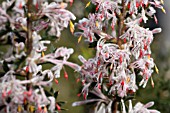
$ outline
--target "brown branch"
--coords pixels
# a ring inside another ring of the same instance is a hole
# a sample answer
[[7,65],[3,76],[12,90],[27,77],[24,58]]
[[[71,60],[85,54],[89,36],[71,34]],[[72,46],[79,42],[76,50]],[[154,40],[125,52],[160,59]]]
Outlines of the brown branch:
[[114,100],[113,102],[113,106],[112,113],[117,113],[118,105],[118,104],[117,100]]
[[[28,57],[31,53],[32,49],[32,25],[31,14],[32,0],[27,0],[27,12],[28,10],[27,15],[27,37],[26,41],[27,55]],[[28,72],[26,78],[28,80],[32,78],[32,74]],[[27,90],[29,90],[31,86],[29,83],[27,86]]]
[[118,40],[117,42],[119,46],[120,48],[122,43],[119,37],[123,34],[124,30],[123,27],[124,29],[124,22],[126,11],[125,0],[122,0],[122,7],[121,14],[119,16],[118,25],[119,23],[118,34],[118,38],[117,36]]
[[[124,33],[124,22],[126,11],[125,0],[122,0],[122,5],[121,3],[122,7],[121,14],[119,15],[118,26],[118,28],[119,26],[118,31],[117,43],[121,49],[122,42],[119,37]],[[112,109],[112,113],[116,113],[118,109],[118,102],[116,98],[113,102]]]
[[27,17],[27,43],[26,41],[27,47],[26,45],[27,49],[27,55],[31,55],[30,54],[32,50],[32,26],[31,13],[32,0],[28,0],[27,3],[27,10],[28,8]]

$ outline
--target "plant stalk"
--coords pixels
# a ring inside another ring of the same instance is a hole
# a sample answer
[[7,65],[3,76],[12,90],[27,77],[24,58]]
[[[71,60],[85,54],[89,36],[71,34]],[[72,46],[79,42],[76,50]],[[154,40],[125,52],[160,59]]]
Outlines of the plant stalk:
[[119,26],[118,31],[118,35],[117,39],[118,37],[117,42],[118,44],[120,48],[122,43],[119,37],[124,33],[124,29],[123,31],[124,26],[124,22],[126,11],[125,0],[122,0],[122,10],[120,15],[119,16],[119,20],[118,22]]
[[[122,8],[121,13],[119,17],[118,23],[119,25],[118,32],[117,43],[121,49],[122,42],[120,38],[120,37],[124,32],[124,28],[123,30],[124,26],[124,22],[126,11],[125,0],[122,0]],[[112,113],[117,113],[118,107],[118,102],[116,98],[113,102]]]
[[32,26],[31,13],[32,0],[28,0],[27,3],[27,10],[28,8],[27,17],[27,43],[26,41],[27,45],[27,55],[31,55],[30,54],[32,50]]
[[113,109],[112,113],[117,113],[118,105],[118,103],[116,99],[115,99],[113,103],[113,107],[112,111]]
[[[27,7],[27,37],[26,42],[27,54],[28,58],[31,53],[32,49],[32,41],[33,43],[32,38],[32,22],[31,18],[32,10],[31,12],[32,4],[32,0],[27,0],[27,5],[26,3]],[[32,78],[32,74],[28,72],[26,78],[28,80],[30,80]],[[29,90],[31,86],[29,83],[27,86],[27,90]]]

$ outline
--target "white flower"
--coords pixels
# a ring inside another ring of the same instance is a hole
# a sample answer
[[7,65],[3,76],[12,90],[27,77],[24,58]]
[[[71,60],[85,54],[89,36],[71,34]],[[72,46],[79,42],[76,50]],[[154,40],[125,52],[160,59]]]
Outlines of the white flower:
[[48,98],[50,101],[50,105],[48,109],[52,112],[55,110],[55,98],[53,97],[48,97]]
[[70,56],[72,53],[73,55],[74,50],[71,48],[68,49],[63,47],[61,47],[57,49],[54,54],[54,57],[58,58],[59,57],[63,57],[65,59],[63,60],[67,60]]
[[54,2],[53,2],[49,4],[46,1],[42,6],[41,11],[38,12],[41,14],[38,14],[42,16],[44,15],[48,17],[50,21],[50,24],[48,24],[52,27],[51,28],[49,32],[49,35],[53,35],[59,37],[61,34],[61,30],[62,30],[67,27],[70,20],[75,20],[76,18],[72,13],[65,9],[67,6],[67,4],[65,3],[60,3],[62,4]]
[[148,109],[150,107],[154,105],[154,102],[150,102],[144,105],[142,103],[138,102],[134,107],[133,113],[160,113],[160,112],[156,110]]
[[50,41],[46,40],[40,40],[42,39],[40,35],[36,34],[38,33],[34,31],[33,34],[33,45],[32,43],[33,49],[34,51],[39,52],[46,51],[47,50],[47,46],[46,48],[45,44],[50,44]]
[[142,17],[145,24],[148,19],[145,14],[145,11],[143,7],[142,10]]
[[60,71],[62,70],[63,64],[57,63],[59,64],[55,64],[57,65],[51,68],[53,69],[50,70],[54,71],[54,74],[55,78],[60,78]]

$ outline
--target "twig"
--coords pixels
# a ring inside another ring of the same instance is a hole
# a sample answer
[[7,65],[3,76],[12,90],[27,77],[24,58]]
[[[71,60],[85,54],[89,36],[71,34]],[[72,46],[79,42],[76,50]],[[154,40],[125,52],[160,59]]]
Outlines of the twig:
[[32,27],[31,14],[31,10],[32,0],[28,0],[27,3],[27,10],[28,8],[27,17],[27,55],[31,55],[30,54],[32,50]]
[[119,46],[120,48],[122,43],[119,37],[122,35],[124,30],[123,31],[124,21],[126,11],[125,0],[122,0],[122,8],[121,15],[120,13],[118,24],[119,22],[118,34],[118,38],[117,36],[118,40],[117,42]]
[[[26,42],[27,40],[26,45],[27,51],[27,55],[28,57],[31,53],[32,49],[32,27],[31,12],[32,0],[28,0],[27,3],[27,10],[28,8],[27,17],[27,37]],[[28,71],[26,79],[28,80],[32,78],[31,72],[30,74]],[[27,86],[27,90],[29,90],[31,86],[30,85],[29,83]]]
[[[118,22],[119,25],[118,32],[117,42],[120,48],[122,43],[119,37],[122,35],[124,30],[123,30],[125,15],[126,11],[125,0],[122,0],[122,9],[121,13],[119,17],[119,22],[118,20],[119,24]],[[113,113],[117,113],[118,105],[117,99],[116,98],[113,102],[113,107],[112,111]]]
[[113,109],[113,113],[117,113],[118,105],[116,98],[113,102],[113,103],[112,107],[113,105],[113,107],[112,111]]

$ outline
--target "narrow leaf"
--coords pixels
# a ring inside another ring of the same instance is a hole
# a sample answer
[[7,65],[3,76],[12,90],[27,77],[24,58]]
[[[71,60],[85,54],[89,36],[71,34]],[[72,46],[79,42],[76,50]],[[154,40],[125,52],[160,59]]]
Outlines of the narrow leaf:
[[57,98],[59,93],[59,91],[57,91],[54,93],[54,97]]
[[73,35],[74,32],[74,23],[73,25],[72,21],[70,21],[70,30]]
[[162,12],[166,14],[166,11],[162,6],[161,10],[162,8]]
[[157,74],[159,74],[159,70],[156,65],[155,63],[155,70]]
[[7,106],[5,105],[1,105],[0,107],[0,111]]
[[151,84],[154,89],[154,82],[152,78],[152,75],[151,78]]
[[90,1],[86,4],[85,8],[89,7],[89,6],[91,3],[91,1]]
[[82,34],[78,39],[78,42],[79,44],[82,38]]

